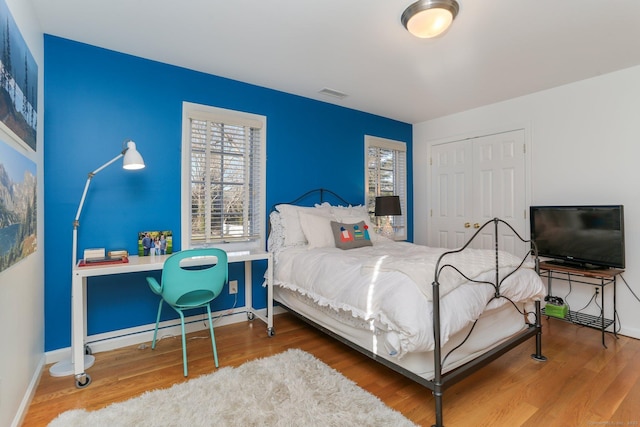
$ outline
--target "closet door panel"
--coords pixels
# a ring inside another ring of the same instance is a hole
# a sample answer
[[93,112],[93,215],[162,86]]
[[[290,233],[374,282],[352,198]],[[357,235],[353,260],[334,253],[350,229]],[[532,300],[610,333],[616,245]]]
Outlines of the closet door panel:
[[[524,130],[519,130],[480,137],[473,140],[474,163],[474,195],[473,199],[474,207],[474,222],[482,224],[494,218],[499,218],[506,221],[523,236],[526,228],[525,183]],[[500,229],[504,232],[499,237],[501,249],[519,252],[525,246],[517,244],[513,232]],[[489,239],[482,238],[482,247],[487,247]],[[487,230],[487,236],[494,230]]]
[[456,247],[466,242],[469,230],[465,226],[472,214],[472,152],[470,144],[463,141],[439,145],[432,147],[432,194],[431,199],[429,241],[431,246],[446,247]]

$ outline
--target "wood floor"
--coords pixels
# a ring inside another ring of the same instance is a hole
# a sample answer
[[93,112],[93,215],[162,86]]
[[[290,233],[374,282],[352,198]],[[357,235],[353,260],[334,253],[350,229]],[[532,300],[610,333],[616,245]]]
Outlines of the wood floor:
[[[640,426],[640,341],[622,336],[617,340],[611,334],[606,335],[607,350],[602,345],[599,331],[570,324],[554,319],[544,319],[543,354],[548,357],[548,362],[536,362],[528,356],[534,351],[534,340],[527,341],[509,353],[446,391],[444,397],[444,422],[447,427],[582,426]],[[215,328],[221,366],[237,366],[250,360],[275,354],[290,348],[299,348],[312,354],[343,374],[419,425],[428,426],[434,422],[434,405],[430,390],[408,380],[340,343],[311,328],[289,314],[280,314],[274,320],[276,336],[268,338],[264,323],[258,320]],[[84,390],[75,389],[72,377],[55,378],[44,372],[23,423],[24,427],[45,426],[61,412],[75,408],[98,409],[111,403],[125,400],[155,388],[164,388],[183,381],[180,337],[162,339],[155,350],[135,346],[96,354],[96,364],[88,370],[93,383]],[[215,371],[207,331],[191,334],[188,344],[189,379]]]

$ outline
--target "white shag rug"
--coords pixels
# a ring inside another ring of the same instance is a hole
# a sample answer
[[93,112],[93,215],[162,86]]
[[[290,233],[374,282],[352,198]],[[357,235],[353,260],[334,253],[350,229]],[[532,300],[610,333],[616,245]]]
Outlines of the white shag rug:
[[97,411],[73,410],[62,413],[50,423],[48,427],[63,427],[86,426],[94,427],[189,426],[288,426],[389,426],[398,427],[415,425],[399,413],[386,406],[383,402],[313,356],[301,350],[292,349],[273,356],[248,362],[236,368],[224,367],[215,372],[163,389],[150,391],[124,402],[115,403]]

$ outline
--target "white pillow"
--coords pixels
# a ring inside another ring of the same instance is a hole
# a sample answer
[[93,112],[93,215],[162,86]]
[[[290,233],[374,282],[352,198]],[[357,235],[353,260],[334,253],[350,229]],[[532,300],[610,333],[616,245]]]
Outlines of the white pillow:
[[312,212],[317,215],[322,215],[331,216],[331,208],[329,204],[317,205],[314,207],[303,207],[287,204],[276,205],[276,210],[281,213],[281,221],[284,228],[284,246],[290,246],[303,245],[307,243],[307,240],[301,227],[298,212]]
[[299,214],[301,227],[308,242],[308,248],[310,249],[314,248],[335,247],[335,242],[333,232],[331,226],[331,221],[335,219],[331,216],[317,215],[312,214],[307,211],[300,211]]

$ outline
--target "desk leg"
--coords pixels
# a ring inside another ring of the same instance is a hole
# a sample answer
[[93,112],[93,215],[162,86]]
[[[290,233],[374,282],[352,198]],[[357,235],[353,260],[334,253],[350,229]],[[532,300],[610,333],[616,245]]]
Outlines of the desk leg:
[[250,320],[253,320],[255,312],[253,307],[252,284],[252,261],[249,260],[245,262],[245,307],[247,311],[247,315]]
[[275,335],[275,331],[273,325],[273,261],[273,254],[269,252],[267,260],[267,325],[267,332],[269,336]]
[[85,364],[84,345],[86,330],[86,318],[85,314],[86,300],[86,291],[87,279],[74,274],[72,281],[72,339],[71,345],[72,357],[71,361],[73,366],[75,382],[77,388],[82,388],[86,387],[90,384],[91,380],[90,376],[85,373]]
[[[276,335],[273,326],[273,279],[272,254],[268,254],[267,258],[267,308],[266,306],[267,314],[266,319],[259,315],[257,316],[267,323],[267,332],[268,336]],[[245,261],[245,306],[247,310],[247,314],[250,320],[254,318],[257,314],[253,306],[252,285],[252,261]]]

